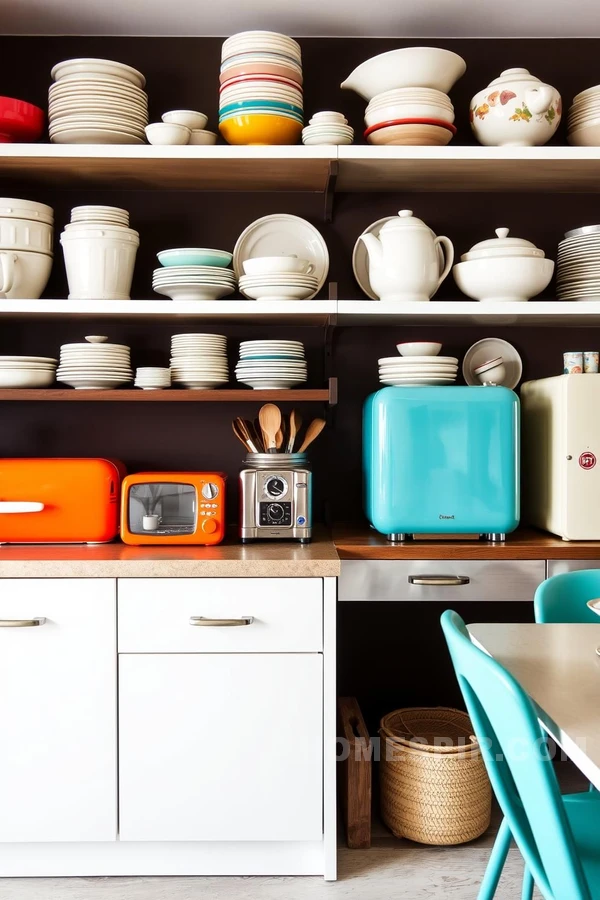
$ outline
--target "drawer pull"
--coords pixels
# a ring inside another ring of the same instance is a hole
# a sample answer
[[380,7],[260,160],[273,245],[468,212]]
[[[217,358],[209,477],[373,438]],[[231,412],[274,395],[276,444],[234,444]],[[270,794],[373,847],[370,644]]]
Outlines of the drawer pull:
[[0,627],[4,627],[8,628],[13,627],[19,628],[28,627],[32,627],[44,625],[46,621],[46,617],[37,617],[32,619],[4,619],[0,620]]
[[193,626],[213,626],[220,627],[247,626],[252,624],[254,620],[254,616],[244,616],[240,618],[227,618],[223,619],[215,618],[210,618],[199,616],[192,616],[190,619],[189,624]]
[[458,586],[471,583],[469,576],[451,575],[418,575],[416,576],[408,576],[408,581],[410,584],[424,586]]

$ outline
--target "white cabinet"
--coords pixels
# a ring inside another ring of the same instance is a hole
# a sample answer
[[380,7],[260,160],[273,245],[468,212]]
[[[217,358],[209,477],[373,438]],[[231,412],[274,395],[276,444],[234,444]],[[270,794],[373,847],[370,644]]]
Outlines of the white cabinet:
[[[309,841],[323,838],[323,657],[316,653],[236,653],[121,654],[119,658],[120,837],[122,841]],[[240,592],[249,581],[239,581]],[[232,630],[250,632],[250,627]]]
[[[117,820],[116,797],[116,581],[106,579],[4,579],[0,581],[0,797],[0,842],[115,841]],[[27,622],[42,617],[42,624],[28,627]]]

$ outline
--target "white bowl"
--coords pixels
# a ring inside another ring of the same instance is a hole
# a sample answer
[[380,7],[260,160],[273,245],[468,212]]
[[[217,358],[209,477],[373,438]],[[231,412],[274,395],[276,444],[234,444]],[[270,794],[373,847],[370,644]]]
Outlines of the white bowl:
[[290,256],[281,255],[280,256],[257,257],[249,259],[243,261],[243,267],[246,275],[255,276],[260,275],[282,273],[310,274],[314,267],[309,260]]
[[494,362],[494,364],[488,364],[481,367],[474,373],[478,379],[483,384],[492,384],[501,385],[504,383],[506,376],[506,369],[502,361],[498,362]]
[[381,123],[404,119],[430,119],[453,123],[455,118],[454,110],[445,107],[422,103],[406,104],[378,107],[365,112],[364,121],[368,128]]
[[428,87],[447,94],[454,84],[466,71],[466,63],[459,55],[447,50],[428,47],[411,47],[390,51],[370,58],[356,68],[340,86],[345,89],[352,89],[369,102],[377,94],[403,87]]
[[200,129],[204,129],[209,118],[203,113],[191,110],[175,110],[164,113],[161,117],[163,122],[171,124],[181,125],[191,130]]
[[265,284],[255,287],[246,287],[240,291],[246,296],[254,300],[284,301],[303,300],[307,300],[313,297],[316,292],[311,287],[307,287],[287,285],[272,285]]
[[567,140],[570,145],[577,146],[600,146],[600,120],[593,120],[583,126],[569,132]]
[[499,257],[474,260],[459,263],[453,267],[454,280],[461,291],[473,299],[485,302],[524,302],[537,295],[548,286],[554,271],[554,262],[550,259],[531,257]]
[[437,342],[406,342],[395,345],[400,355],[405,357],[418,356],[429,356],[434,357],[438,355],[442,348],[442,344]]
[[188,143],[191,134],[191,130],[183,125],[162,122],[149,124],[145,128],[146,136],[150,144],[157,145],[184,145]]
[[0,389],[25,388],[39,388],[46,387],[54,383],[55,379],[55,369],[7,368],[0,368]]
[[189,141],[189,145],[212,145],[216,144],[217,138],[217,134],[208,130],[192,129]]
[[[0,277],[0,299],[39,299],[45,288],[49,278],[53,262],[53,257],[51,253],[22,250],[13,251],[0,248],[0,257],[2,257],[2,267]],[[38,224],[34,223],[32,227],[36,228]],[[7,280],[3,279],[6,272]]]

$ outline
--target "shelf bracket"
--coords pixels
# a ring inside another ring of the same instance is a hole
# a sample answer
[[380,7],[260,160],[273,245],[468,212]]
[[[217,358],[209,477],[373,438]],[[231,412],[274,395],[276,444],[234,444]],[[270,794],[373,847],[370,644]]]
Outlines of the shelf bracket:
[[324,222],[329,223],[333,221],[333,211],[335,190],[339,169],[339,164],[338,160],[329,160],[329,169],[326,182],[324,196]]
[[338,402],[338,381],[337,377],[329,377],[328,382],[329,396],[328,401],[328,405],[332,407],[336,406]]

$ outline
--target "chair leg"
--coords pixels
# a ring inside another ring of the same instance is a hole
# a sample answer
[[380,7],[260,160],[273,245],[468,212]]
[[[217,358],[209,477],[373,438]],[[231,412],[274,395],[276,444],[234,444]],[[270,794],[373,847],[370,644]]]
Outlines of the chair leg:
[[507,821],[503,818],[488,862],[484,876],[477,898],[477,900],[493,900],[502,872],[507,856],[512,836]]
[[521,900],[532,900],[534,884],[533,878],[531,873],[526,864],[525,866],[523,880]]

